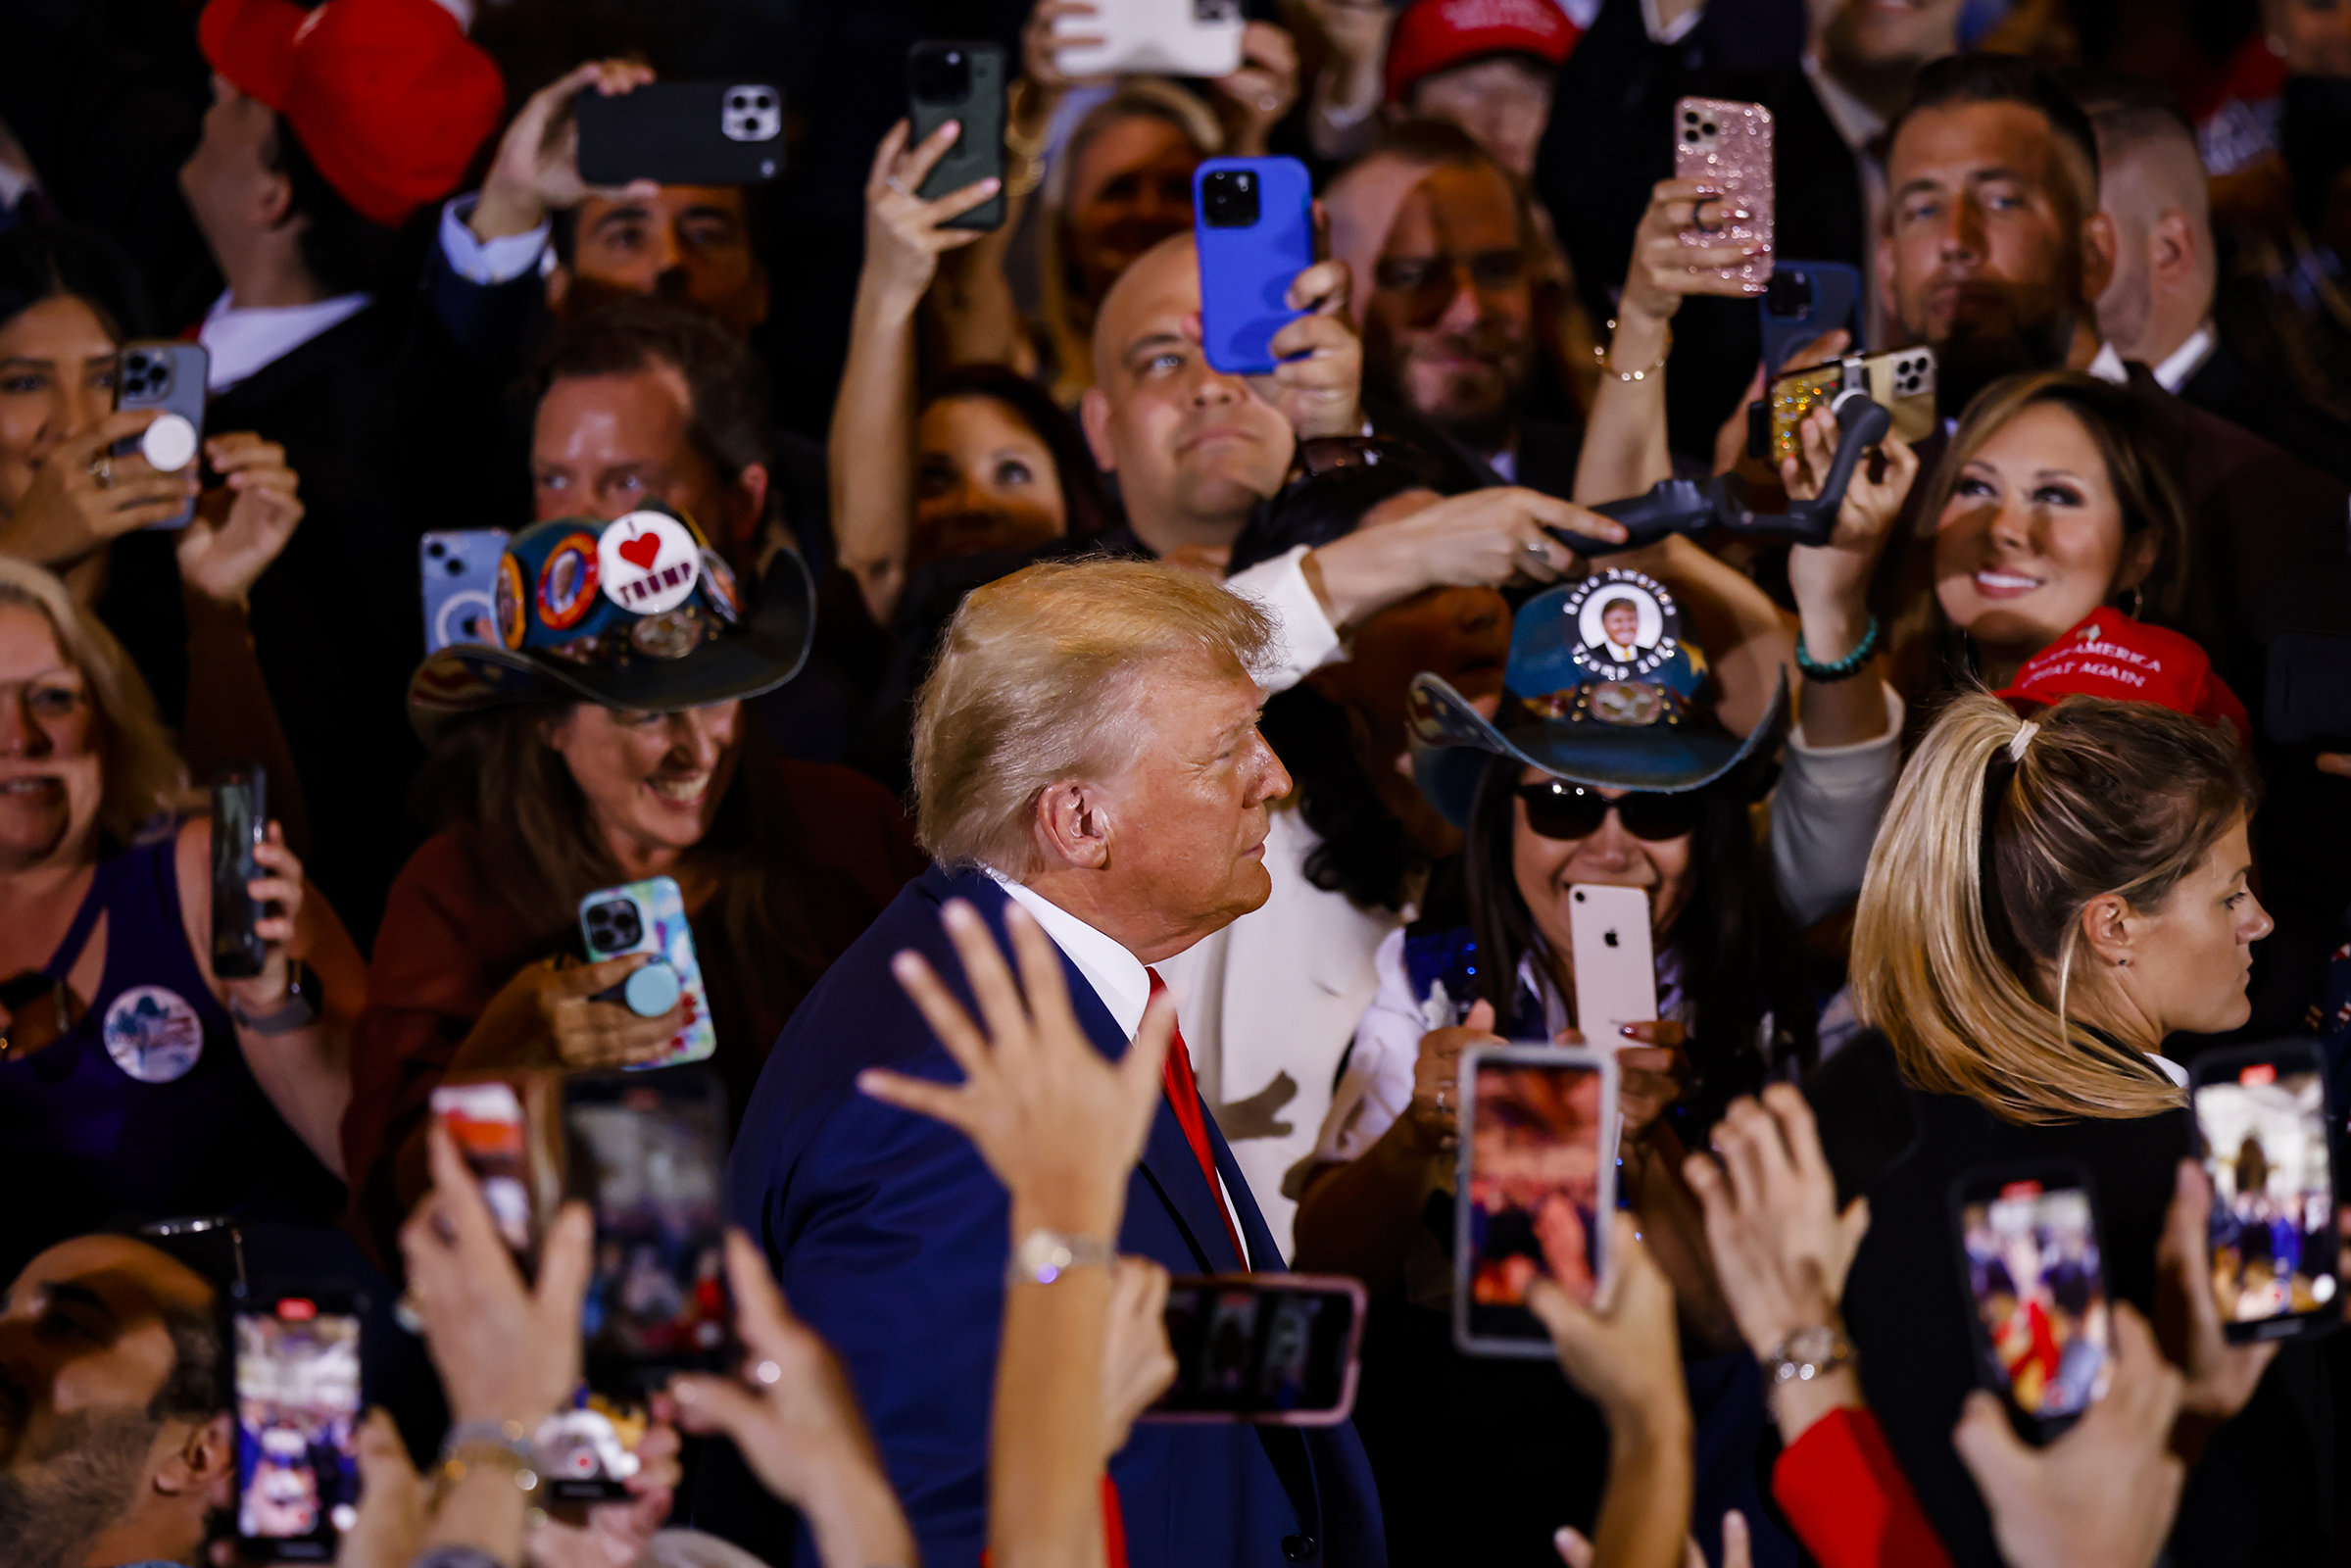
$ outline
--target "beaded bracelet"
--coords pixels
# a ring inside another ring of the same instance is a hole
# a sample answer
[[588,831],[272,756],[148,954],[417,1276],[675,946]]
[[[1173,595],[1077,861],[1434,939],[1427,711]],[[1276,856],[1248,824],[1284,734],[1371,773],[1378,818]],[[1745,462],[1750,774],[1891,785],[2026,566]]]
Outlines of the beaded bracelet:
[[1814,684],[1833,684],[1851,678],[1860,672],[1876,651],[1880,633],[1880,622],[1873,612],[1869,618],[1864,637],[1846,656],[1833,662],[1824,664],[1814,662],[1807,653],[1800,629],[1797,636],[1795,652],[1797,667],[1806,680]]
[[1606,345],[1593,344],[1592,351],[1595,362],[1601,371],[1627,383],[1641,382],[1663,369],[1671,353],[1673,338],[1670,324],[1665,326],[1665,342],[1655,363],[1643,369],[1627,371],[1617,369],[1609,362],[1613,349],[1613,337],[1619,322],[1612,318],[1606,322],[1611,341]]

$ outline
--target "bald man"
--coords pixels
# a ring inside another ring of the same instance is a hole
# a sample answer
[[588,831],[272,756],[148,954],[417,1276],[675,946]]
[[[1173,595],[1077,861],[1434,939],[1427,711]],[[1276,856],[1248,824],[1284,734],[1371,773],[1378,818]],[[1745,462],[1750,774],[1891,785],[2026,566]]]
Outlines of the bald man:
[[2284,373],[2255,370],[2223,342],[2212,317],[2220,268],[2210,218],[2207,176],[2192,129],[2168,89],[2149,81],[2084,70],[2067,80],[2096,128],[2100,171],[2099,202],[2117,236],[2113,277],[2095,302],[2099,331],[2124,360],[2145,364],[2163,389],[2259,434],[2317,468],[2351,480],[2351,428],[2299,398]]
[[209,1512],[229,1502],[233,1486],[234,1447],[215,1290],[205,1279],[164,1252],[130,1238],[95,1234],[66,1242],[37,1255],[9,1288],[0,1317],[0,1537],[10,1568],[116,1568],[116,1564],[200,1563]]

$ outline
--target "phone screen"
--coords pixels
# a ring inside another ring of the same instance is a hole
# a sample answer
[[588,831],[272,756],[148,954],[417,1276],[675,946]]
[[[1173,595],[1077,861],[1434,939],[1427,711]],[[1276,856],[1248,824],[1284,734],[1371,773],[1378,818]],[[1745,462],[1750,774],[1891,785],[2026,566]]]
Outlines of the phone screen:
[[[2323,1076],[2314,1054],[2286,1059],[2245,1062],[2225,1076],[2196,1084],[2192,1105],[2215,1197],[2210,1222],[2211,1273],[2225,1325],[2285,1325],[2297,1316],[2339,1313],[2335,1228]],[[2237,1339],[2268,1338],[2256,1328],[2231,1333]]]
[[1457,1196],[1456,1323],[1462,1343],[1506,1353],[1550,1353],[1548,1334],[1526,1305],[1528,1289],[1538,1277],[1548,1277],[1580,1301],[1591,1302],[1605,1272],[1606,1228],[1614,1202],[1612,1147],[1617,1113],[1613,1057],[1604,1053],[1542,1046],[1474,1051],[1464,1057],[1461,1159]]
[[356,1439],[361,1413],[361,1319],[349,1304],[306,1296],[281,1296],[239,1306],[234,1315],[234,1362],[238,1427],[236,1529],[241,1540],[256,1545],[250,1554],[296,1561],[332,1559],[336,1538],[355,1523],[358,1493]]
[[521,1097],[514,1085],[501,1080],[436,1085],[429,1098],[430,1112],[449,1134],[460,1154],[479,1184],[486,1204],[503,1240],[528,1269],[535,1235],[527,1119]]
[[1182,1277],[1171,1282],[1164,1319],[1177,1365],[1176,1381],[1144,1419],[1232,1420],[1283,1424],[1333,1424],[1346,1418],[1353,1401],[1363,1299],[1361,1286],[1352,1280],[1291,1276],[1249,1277]]
[[1982,1334],[1979,1342],[1994,1385],[2022,1415],[2043,1421],[2076,1417],[2104,1393],[2110,1374],[2112,1334],[2093,1208],[2087,1188],[2064,1177],[2021,1178],[1971,1191],[1962,1202],[1960,1219],[1970,1292]]
[[266,830],[266,777],[258,764],[224,771],[212,789],[212,915],[213,970],[223,979],[260,975],[266,958],[265,946],[252,929],[261,912],[246,890],[261,873],[252,852]]

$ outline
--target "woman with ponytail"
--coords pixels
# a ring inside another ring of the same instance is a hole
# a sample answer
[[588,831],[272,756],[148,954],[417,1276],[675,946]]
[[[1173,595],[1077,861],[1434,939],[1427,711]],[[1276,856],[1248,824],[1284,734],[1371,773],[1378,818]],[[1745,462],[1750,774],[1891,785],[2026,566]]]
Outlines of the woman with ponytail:
[[[2029,1161],[2077,1160],[2092,1179],[2107,1292],[2160,1324],[2158,1294],[2174,1305],[2204,1284],[2201,1233],[2157,1263],[2182,1158],[2193,1152],[2180,1038],[2235,1030],[2247,1021],[2251,946],[2273,928],[2253,890],[2248,829],[2258,784],[2231,730],[2154,704],[2070,695],[2027,716],[1980,690],[1948,704],[1905,768],[1871,856],[1857,915],[1850,983],[1857,1015],[1874,1032],[1825,1064],[1808,1084],[1842,1199],[1866,1196],[1871,1220],[1846,1276],[1842,1329],[1892,1447],[1956,1565],[1999,1562],[1983,1502],[1952,1447],[1951,1432],[1977,1375],[1950,1203],[1962,1174]],[[2189,1379],[2182,1427],[2212,1434],[2185,1492],[2171,1552],[2180,1562],[2310,1560],[2333,1444],[2323,1372],[2308,1352],[2260,1381],[2239,1352],[2223,1352],[2217,1331],[2170,1336],[2165,1348]]]

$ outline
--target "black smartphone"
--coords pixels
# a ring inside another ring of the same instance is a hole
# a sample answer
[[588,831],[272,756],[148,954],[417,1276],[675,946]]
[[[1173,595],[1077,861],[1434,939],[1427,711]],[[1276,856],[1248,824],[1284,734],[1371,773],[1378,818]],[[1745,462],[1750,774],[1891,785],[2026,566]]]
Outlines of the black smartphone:
[[648,83],[624,94],[606,96],[589,88],[575,99],[580,175],[589,186],[616,186],[644,178],[665,185],[743,185],[772,180],[782,172],[784,153],[782,91],[771,83],[702,80]]
[[2046,1444],[2071,1426],[2108,1387],[2113,1353],[2110,1302],[2104,1276],[2094,1195],[2087,1170],[2076,1161],[2051,1161],[1965,1173],[1953,1186],[1952,1202],[1980,1383],[2002,1396],[2019,1435],[2030,1443]]
[[1777,258],[1760,304],[1764,364],[1775,376],[1793,348],[1837,328],[1847,330],[1853,343],[1860,340],[1858,313],[1862,296],[1860,270],[1849,264]]
[[1262,1273],[1242,1275],[1179,1277],[1171,1281],[1164,1320],[1178,1369],[1174,1384],[1140,1419],[1164,1422],[1234,1422],[1305,1426],[1338,1424],[1351,1413],[1359,1372],[1366,1295],[1360,1283],[1350,1278]]
[[1612,1050],[1534,1044],[1469,1049],[1460,1064],[1460,1140],[1456,1185],[1453,1313],[1454,1344],[1466,1354],[1550,1358],[1557,1354],[1546,1330],[1526,1303],[1528,1289],[1543,1276],[1583,1302],[1593,1301],[1610,1272],[1609,1225],[1614,1212],[1619,1069]]
[[2326,1333],[2342,1320],[2338,1235],[2323,1063],[2315,1043],[2286,1042],[2213,1053],[2192,1064],[2190,1096],[2202,1162],[2213,1187],[2209,1270],[2228,1341],[2239,1344]]
[[[918,193],[924,200],[936,200],[991,175],[1003,179],[1006,83],[1004,50],[998,44],[921,41],[909,50],[909,146],[917,144],[951,120],[960,122],[958,137],[921,182]],[[998,194],[972,210],[948,220],[943,227],[993,230],[1004,220],[1004,196],[1000,186]]]
[[648,1424],[650,1399],[677,1370],[717,1371],[729,1365],[735,1350],[723,1275],[722,1194],[728,1129],[722,1087],[709,1071],[682,1067],[652,1076],[622,1071],[578,1073],[563,1081],[563,1118],[567,1194],[590,1203],[595,1215],[594,1263],[583,1307],[585,1385],[572,1406],[544,1423],[536,1439],[546,1479],[559,1500],[604,1500],[627,1495],[623,1482],[639,1468],[635,1449]]
[[2351,745],[2351,637],[2308,632],[2279,632],[2272,641],[2268,651],[2264,723],[2268,738],[2285,744],[2314,743],[2338,749]]
[[[163,410],[143,432],[118,441],[112,450],[115,457],[143,456],[158,472],[178,472],[198,461],[204,427],[210,354],[200,344],[166,340],[139,340],[125,343],[118,353],[115,391],[116,410]],[[187,526],[194,516],[193,499],[175,516],[149,526],[168,529]]]
[[223,769],[212,786],[212,969],[222,979],[259,976],[266,961],[266,945],[254,930],[267,911],[246,890],[262,873],[253,850],[265,840],[267,821],[266,770],[256,762]]
[[340,1536],[354,1526],[359,1494],[357,1436],[363,1413],[361,1342],[365,1300],[345,1287],[237,1285],[231,1291],[233,1383],[237,1423],[235,1531],[242,1560],[323,1562],[335,1560]]

